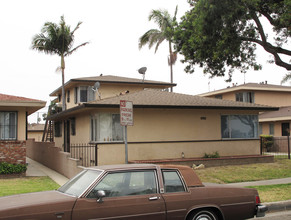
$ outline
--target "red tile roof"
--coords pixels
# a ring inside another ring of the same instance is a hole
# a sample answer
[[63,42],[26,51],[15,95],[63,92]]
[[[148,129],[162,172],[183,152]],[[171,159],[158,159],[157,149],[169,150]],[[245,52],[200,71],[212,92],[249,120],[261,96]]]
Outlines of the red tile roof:
[[0,92],[0,102],[44,102],[44,101],[33,99],[17,96],[8,95],[6,94],[1,94]]

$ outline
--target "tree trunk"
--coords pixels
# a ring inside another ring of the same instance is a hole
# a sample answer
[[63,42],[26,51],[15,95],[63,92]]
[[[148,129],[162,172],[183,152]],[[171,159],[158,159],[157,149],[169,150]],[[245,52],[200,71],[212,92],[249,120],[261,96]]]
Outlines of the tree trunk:
[[64,57],[62,54],[61,58],[61,62],[62,76],[62,111],[65,111],[66,109],[66,104],[65,95],[64,80],[65,82],[64,76],[65,64]]
[[[172,85],[173,82],[173,66],[171,58],[172,53],[171,42],[172,41],[169,41],[169,45],[170,59],[169,57],[170,61],[170,81]],[[170,92],[173,92],[173,87],[171,87],[170,90]]]

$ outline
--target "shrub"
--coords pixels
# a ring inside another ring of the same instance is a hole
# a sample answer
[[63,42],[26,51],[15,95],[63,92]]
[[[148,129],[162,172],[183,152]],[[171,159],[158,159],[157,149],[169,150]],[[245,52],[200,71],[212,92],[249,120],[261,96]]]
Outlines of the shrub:
[[22,164],[10,164],[6,162],[1,162],[0,165],[0,174],[19,174],[25,172],[27,170],[27,166]]
[[272,147],[274,143],[273,136],[271,135],[261,135],[262,144],[264,148],[266,148],[268,152],[269,152]]
[[214,152],[213,154],[209,154],[205,153],[203,157],[204,158],[219,158],[220,156],[218,152],[218,151]]

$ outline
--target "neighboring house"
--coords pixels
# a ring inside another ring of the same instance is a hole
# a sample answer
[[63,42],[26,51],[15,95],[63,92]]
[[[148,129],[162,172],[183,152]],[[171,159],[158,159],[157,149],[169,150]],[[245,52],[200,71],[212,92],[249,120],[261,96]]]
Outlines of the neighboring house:
[[2,94],[0,94],[0,162],[3,161],[11,163],[25,163],[25,146],[27,138],[27,117],[31,114],[44,107],[45,107],[46,102],[38,100],[27,98]]
[[[134,126],[128,126],[128,160],[142,160],[202,157],[206,153],[218,152],[222,156],[259,155],[260,149],[258,135],[258,112],[277,110],[278,108],[254,104],[206,98],[183,94],[171,93],[166,90],[176,84],[112,76],[87,77],[86,78],[72,79],[65,84],[67,110],[49,116],[48,119],[55,122],[55,145],[61,147],[66,151],[70,151],[71,144],[89,143],[98,144],[98,165],[124,163],[125,157],[124,133],[120,121],[119,108],[120,100],[133,101]],[[49,95],[61,97],[61,87]]]
[[248,83],[246,84],[230,87],[223,89],[202,94],[199,96],[214,98],[237,101],[243,102],[260,104],[264,105],[268,105],[280,107],[278,111],[261,113],[259,117],[260,127],[260,134],[272,135],[277,137],[282,136],[287,136],[290,128],[291,116],[290,109],[291,111],[291,87],[288,86],[272,85],[265,83],[255,84],[257,83]]
[[40,124],[35,123],[31,124],[28,124],[27,133],[28,131],[28,139],[35,139],[35,141],[42,141],[42,139],[44,131],[45,124]]

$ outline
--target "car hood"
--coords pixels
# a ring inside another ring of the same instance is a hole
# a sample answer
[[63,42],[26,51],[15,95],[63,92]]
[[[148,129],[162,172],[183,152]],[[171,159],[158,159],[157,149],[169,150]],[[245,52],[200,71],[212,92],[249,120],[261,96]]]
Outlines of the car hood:
[[0,219],[8,219],[8,217],[13,217],[28,215],[37,215],[43,213],[55,213],[59,212],[70,213],[77,198],[61,193],[57,191],[44,191],[46,192],[41,192],[22,194],[10,196],[0,197]]

